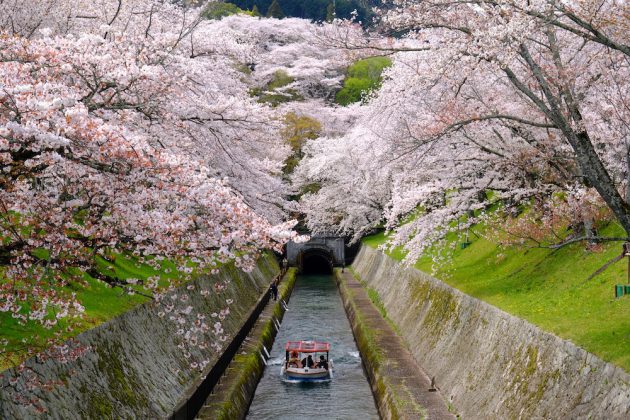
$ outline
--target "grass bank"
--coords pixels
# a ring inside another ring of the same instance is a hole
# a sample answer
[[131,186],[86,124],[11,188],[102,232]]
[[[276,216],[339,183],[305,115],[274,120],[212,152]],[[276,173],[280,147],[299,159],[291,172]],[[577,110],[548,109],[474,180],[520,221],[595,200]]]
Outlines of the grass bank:
[[[150,301],[147,297],[137,294],[130,294],[126,291],[118,287],[114,288],[84,273],[82,285],[77,282],[70,282],[61,290],[76,293],[77,298],[86,309],[83,318],[70,320],[72,327],[69,331],[70,323],[66,320],[60,320],[57,326],[51,329],[43,328],[39,323],[30,321],[25,325],[20,325],[17,320],[12,317],[11,313],[0,312],[0,339],[7,345],[0,348],[0,372],[30,357],[29,350],[42,350],[48,347],[48,341],[52,339],[61,340],[67,339],[103,323],[110,319],[122,314],[138,305]],[[133,257],[117,256],[113,263],[101,261],[99,267],[101,273],[123,280],[131,278],[135,278],[142,281],[151,276],[159,276],[163,279],[172,278],[178,275],[175,265],[165,260],[161,265],[161,270],[157,271],[148,265],[140,264]]]
[[[630,296],[614,299],[613,285],[627,283],[627,261],[623,260],[611,265],[606,271],[589,281],[585,281],[589,276],[608,261],[621,253],[621,245],[617,243],[605,244],[599,252],[592,252],[577,244],[556,250],[513,247],[502,249],[488,240],[471,235],[471,244],[465,249],[456,248],[451,262],[437,271],[436,277],[465,293],[480,299],[570,341],[605,360],[630,371]],[[384,233],[363,238],[363,245],[377,247],[385,241]],[[431,272],[431,256],[424,256],[414,266],[424,272]],[[601,234],[618,237],[620,228],[612,223]],[[400,249],[388,254],[400,261],[404,256]]]

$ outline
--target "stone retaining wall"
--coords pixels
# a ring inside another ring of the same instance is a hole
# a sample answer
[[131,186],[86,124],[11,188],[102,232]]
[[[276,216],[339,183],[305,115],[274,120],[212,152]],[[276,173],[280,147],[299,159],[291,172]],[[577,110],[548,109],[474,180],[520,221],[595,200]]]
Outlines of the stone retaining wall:
[[207,399],[202,409],[197,416],[197,420],[230,420],[245,419],[250,405],[254,397],[257,386],[265,370],[264,351],[268,351],[272,348],[277,332],[276,324],[281,322],[286,310],[281,301],[288,302],[296,281],[296,268],[290,268],[279,286],[279,301],[270,300],[267,306],[250,332],[247,339],[232,360],[226,373]]
[[620,368],[605,362],[568,341],[559,338],[477,299],[471,297],[416,269],[406,268],[380,251],[364,246],[351,266],[366,284],[378,292],[389,317],[398,327],[418,363],[425,368],[430,376],[435,376],[437,384],[463,418],[565,418],[626,419],[630,417],[630,375]]
[[344,274],[337,269],[335,276],[340,293],[362,360],[381,419],[393,420],[404,419],[432,419],[439,420],[453,419],[457,417],[450,410],[441,393],[431,391],[430,379],[413,358],[401,339],[391,327],[391,322],[383,312],[374,305],[365,289],[348,270]]
[[[7,370],[0,381],[0,418],[36,418],[37,414],[31,406],[16,402],[16,394],[40,401],[47,411],[40,417],[59,419],[87,418],[94,419],[121,418],[167,418],[200,381],[219,357],[219,353],[206,349],[203,355],[199,349],[187,359],[180,348],[181,338],[175,334],[176,327],[167,318],[156,315],[160,309],[154,303],[147,303],[78,336],[78,341],[93,348],[76,361],[65,364],[50,360],[41,363],[32,358],[25,364],[44,380],[55,380],[65,383],[50,390],[39,389],[24,391],[21,378],[14,386],[7,381],[16,374]],[[267,254],[258,261],[256,269],[250,273],[244,273],[231,265],[224,266],[216,276],[203,276],[192,282],[193,290],[183,287],[176,291],[180,308],[192,306],[191,318],[203,313],[208,323],[213,324],[210,314],[227,306],[226,300],[231,299],[230,314],[223,322],[225,333],[229,338],[236,333],[262,294],[267,292],[269,283],[280,270],[273,255]],[[210,364],[201,372],[190,367],[190,360],[210,359]],[[229,280],[229,288],[220,294],[213,293],[214,283]],[[210,290],[209,296],[204,297],[198,292],[203,289]],[[212,333],[207,333],[208,342],[214,340]]]

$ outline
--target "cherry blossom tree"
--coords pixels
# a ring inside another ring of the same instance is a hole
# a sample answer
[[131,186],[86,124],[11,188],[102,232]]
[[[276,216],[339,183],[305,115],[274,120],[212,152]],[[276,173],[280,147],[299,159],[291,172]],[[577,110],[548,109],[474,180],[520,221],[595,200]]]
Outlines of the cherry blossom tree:
[[[214,26],[228,33],[236,33],[240,39],[254,40],[252,44],[254,52],[249,63],[252,73],[252,83],[260,88],[266,86],[278,71],[284,72],[293,80],[289,85],[283,86],[283,90],[294,90],[304,99],[331,99],[341,85],[346,67],[356,58],[365,54],[361,51],[355,52],[332,45],[329,41],[330,33],[338,30],[337,25],[323,24],[313,24],[306,20],[294,18],[282,19],[264,19],[252,20],[249,16],[235,15],[223,19]],[[364,36],[359,27],[354,26],[347,30],[358,38]]]
[[[127,0],[65,1],[0,3],[0,165],[0,263],[4,279],[0,285],[0,309],[23,323],[35,322],[52,329],[60,321],[79,316],[85,310],[74,294],[63,286],[88,274],[113,286],[141,287],[163,305],[166,288],[154,277],[141,284],[138,279],[119,280],[97,271],[97,260],[111,261],[119,254],[135,256],[139,262],[159,268],[164,258],[176,263],[182,281],[194,270],[211,270],[221,263],[235,261],[237,266],[249,271],[263,248],[279,250],[286,241],[296,237],[284,212],[286,188],[281,178],[283,162],[291,151],[276,134],[279,126],[276,112],[252,99],[238,67],[251,61],[254,41],[200,19],[198,10],[190,10],[163,2]],[[182,328],[185,345],[209,346],[196,340],[199,331],[193,315],[177,312],[168,317]],[[219,339],[222,329],[219,319],[214,331]]]
[[[593,187],[628,233],[628,205],[621,192],[628,174],[627,168],[620,167],[621,156],[627,156],[627,67],[624,63],[624,39],[616,34],[627,26],[627,20],[612,18],[618,11],[614,2],[603,2],[598,9],[586,3],[576,10],[570,10],[563,2],[545,2],[528,3],[522,2],[480,2],[475,4],[431,2],[398,2],[402,7],[388,14],[385,21],[399,29],[412,29],[414,38],[425,41],[435,54],[439,82],[446,84],[441,87],[443,106],[439,108],[441,125],[414,136],[425,142],[453,133],[464,134],[470,127],[484,132],[466,136],[475,139],[491,137],[497,126],[517,127],[517,135],[526,141],[525,155],[530,168],[536,168],[542,153],[547,154],[546,165],[555,175],[552,184],[545,179],[549,172],[536,173],[536,182],[542,180],[547,190],[561,189],[578,192]],[[589,28],[583,27],[584,18],[590,22]],[[481,146],[481,151],[497,150]],[[514,171],[501,170],[504,175]],[[543,191],[540,184],[535,190]]]
[[[355,107],[339,107],[332,104],[335,92],[341,88],[346,69],[354,60],[363,57],[370,53],[361,49],[349,50],[330,40],[340,38],[363,39],[364,35],[360,26],[352,24],[348,25],[314,24],[302,19],[260,19],[254,20],[246,16],[229,16],[214,24],[221,33],[230,34],[244,44],[250,45],[247,61],[248,82],[254,91],[264,94],[286,95],[288,100],[295,95],[299,100],[280,102],[276,107],[276,112],[284,116],[280,121],[285,122],[292,116],[312,119],[314,123],[320,124],[322,136],[338,137],[346,133],[353,123],[357,114]],[[289,82],[285,86],[274,87],[272,92],[267,89],[278,73],[282,73]],[[285,203],[284,208],[295,211],[299,209]],[[299,194],[299,188],[295,188],[291,194]],[[283,131],[288,128],[284,123]]]
[[[402,40],[380,39],[377,35],[364,40],[348,38],[336,40],[349,48],[394,53],[395,66],[386,72],[385,81],[358,121],[375,141],[356,142],[344,137],[346,153],[365,154],[377,149],[378,163],[368,167],[375,174],[390,166],[390,178],[374,177],[372,184],[378,202],[389,201],[382,213],[382,221],[395,232],[392,245],[405,245],[410,263],[448,232],[480,220],[487,205],[487,191],[492,190],[507,204],[541,202],[559,192],[575,205],[584,209],[573,213],[589,218],[586,206],[607,206],[628,233],[630,229],[627,197],[628,157],[628,109],[627,21],[624,17],[625,2],[581,2],[577,4],[554,1],[393,1],[395,7],[383,14],[384,25],[406,35]],[[326,218],[316,206],[308,207],[307,216],[316,227],[322,219],[331,226],[344,219],[343,213]],[[626,239],[594,237],[586,234],[558,239],[563,243],[584,239],[599,241]],[[348,194],[340,180],[335,180],[339,194]],[[375,222],[371,220],[352,229],[357,232]],[[316,157],[303,165],[322,165]],[[336,195],[321,187],[322,194]]]
[[380,224],[383,219],[383,214],[391,198],[391,178],[393,171],[392,166],[380,164],[387,159],[379,140],[362,124],[366,121],[360,120],[359,124],[344,137],[324,137],[308,142],[304,148],[305,157],[293,176],[293,182],[297,188],[307,191],[301,198],[301,210],[306,214],[308,227],[314,232],[351,236],[356,240]]

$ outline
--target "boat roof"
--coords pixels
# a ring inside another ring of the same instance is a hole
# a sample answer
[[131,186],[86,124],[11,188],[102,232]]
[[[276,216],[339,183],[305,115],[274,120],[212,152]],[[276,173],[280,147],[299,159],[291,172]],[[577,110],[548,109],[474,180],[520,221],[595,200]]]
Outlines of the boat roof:
[[306,341],[288,341],[285,347],[285,351],[297,351],[301,353],[329,352],[330,348],[330,344],[326,342]]

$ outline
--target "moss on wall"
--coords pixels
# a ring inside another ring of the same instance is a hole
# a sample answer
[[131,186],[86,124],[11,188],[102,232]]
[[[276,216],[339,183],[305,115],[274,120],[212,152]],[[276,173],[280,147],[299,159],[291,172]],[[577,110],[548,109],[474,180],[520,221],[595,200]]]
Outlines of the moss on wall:
[[[161,310],[153,303],[147,303],[78,336],[79,343],[90,348],[84,357],[64,363],[50,359],[43,362],[34,358],[27,361],[26,366],[44,380],[64,383],[52,389],[36,388],[27,397],[41,401],[47,411],[44,417],[63,418],[164,418],[169,416],[182,400],[191,394],[203,376],[208,372],[221,353],[195,348],[190,349],[191,359],[185,358],[179,345],[181,340],[174,332],[172,323],[157,314]],[[222,323],[229,340],[237,332],[262,294],[267,292],[269,283],[280,269],[274,255],[266,252],[257,262],[256,267],[251,273],[244,273],[231,264],[223,265],[216,276],[202,276],[174,291],[180,297],[186,297],[175,310],[182,310],[189,305],[193,307],[191,316],[216,312],[226,306],[226,300],[231,299],[230,314]],[[0,392],[0,418],[37,418],[34,408],[16,402],[10,392]],[[212,290],[216,281],[225,282],[229,285],[223,293],[204,296],[198,290]],[[211,361],[203,372],[191,366],[190,360],[206,360]],[[8,372],[0,381],[0,388],[7,389],[7,382],[13,373]],[[18,388],[26,386],[18,381]],[[214,339],[208,331],[208,340]]]
[[[127,405],[136,409],[141,409],[148,405],[148,399],[144,394],[138,391],[141,387],[141,382],[136,373],[135,369],[129,365],[125,363],[125,353],[122,345],[120,341],[111,340],[95,347],[94,349],[98,356],[97,364],[99,371],[103,373],[107,381],[109,392],[113,399],[121,404]],[[97,418],[111,414],[112,401],[106,401],[102,396],[89,401],[88,409],[91,418]]]
[[620,368],[607,363],[569,342],[552,335],[525,321],[460,292],[416,269],[408,268],[377,250],[365,247],[360,250],[352,267],[370,289],[377,291],[388,317],[398,326],[417,362],[428,370],[429,376],[435,376],[441,389],[464,417],[507,418],[627,418],[630,413],[630,376]]
[[[347,287],[339,272],[335,272],[336,279],[348,318],[353,330],[354,337],[361,355],[365,369],[381,418],[394,419],[407,418],[405,413],[413,412],[419,418],[424,418],[424,409],[413,402],[406,391],[406,386],[395,386],[388,378],[384,364],[385,360],[381,347],[378,341],[379,331],[370,327],[365,315],[355,302],[357,292]],[[376,300],[375,306],[383,316],[383,313],[379,307],[380,300]],[[375,290],[372,294],[371,300],[374,296]]]
[[[209,398],[204,407],[197,417],[199,419],[217,419],[224,420],[243,419],[246,415],[257,385],[264,371],[264,364],[262,359],[263,347],[271,348],[277,332],[274,325],[274,318],[281,322],[285,311],[280,301],[270,301],[259,320],[248,336],[247,346],[241,348],[228,367],[228,372]],[[279,299],[288,300],[294,286],[296,278],[296,269],[292,268],[287,272],[279,286]],[[262,315],[272,315],[266,317]]]
[[423,327],[429,331],[429,335],[435,344],[443,334],[447,334],[458,326],[459,322],[458,309],[458,303],[456,298],[447,290],[439,288],[430,288],[426,300],[428,308],[422,322]]

